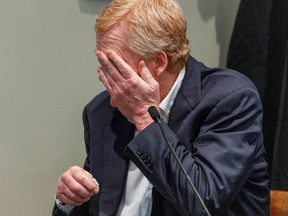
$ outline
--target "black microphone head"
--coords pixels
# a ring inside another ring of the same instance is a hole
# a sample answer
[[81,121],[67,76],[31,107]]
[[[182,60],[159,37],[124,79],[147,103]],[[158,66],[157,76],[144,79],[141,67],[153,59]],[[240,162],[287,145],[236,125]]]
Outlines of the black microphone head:
[[154,106],[150,106],[152,107],[149,107],[148,111],[152,119],[156,122],[158,122],[158,121],[161,117],[156,107]]

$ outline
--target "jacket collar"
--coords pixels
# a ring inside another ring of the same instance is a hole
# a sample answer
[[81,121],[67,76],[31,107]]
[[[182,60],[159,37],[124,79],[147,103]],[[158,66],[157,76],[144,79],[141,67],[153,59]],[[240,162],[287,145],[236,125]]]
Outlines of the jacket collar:
[[169,123],[170,128],[175,132],[177,132],[182,124],[181,124],[187,117],[195,107],[199,103],[201,99],[201,71],[205,69],[205,66],[201,63],[197,61],[192,57],[190,56],[187,63],[186,68],[186,72],[183,81],[170,112]]

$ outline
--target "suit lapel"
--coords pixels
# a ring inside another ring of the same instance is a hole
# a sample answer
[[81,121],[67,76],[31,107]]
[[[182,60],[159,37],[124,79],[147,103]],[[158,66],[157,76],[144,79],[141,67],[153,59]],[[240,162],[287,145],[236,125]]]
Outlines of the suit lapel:
[[176,97],[170,113],[169,120],[169,125],[172,130],[176,133],[180,128],[183,123],[187,117],[195,107],[201,100],[201,71],[206,67],[201,63],[197,62],[195,59],[190,56],[187,63],[185,76],[183,80],[182,84]]
[[[198,62],[194,58],[190,57],[186,66],[186,72],[182,84],[176,97],[170,112],[169,121],[168,126],[178,135],[182,134],[181,133],[180,129],[188,115],[190,115],[193,110],[200,101],[201,99],[201,71],[205,69],[205,66]],[[178,215],[178,214],[169,202],[164,199],[154,187],[153,190],[153,204],[152,211],[151,215],[155,216],[162,215]],[[186,147],[189,148],[188,144]]]
[[104,152],[104,180],[101,189],[100,208],[100,212],[104,215],[115,215],[118,209],[119,204],[122,196],[125,185],[127,175],[128,165],[129,159],[124,155],[123,151],[127,144],[133,139],[134,133],[135,128],[133,124],[128,121],[116,108],[113,114],[113,118],[111,126],[106,126],[105,131],[104,139],[109,141],[105,143]]

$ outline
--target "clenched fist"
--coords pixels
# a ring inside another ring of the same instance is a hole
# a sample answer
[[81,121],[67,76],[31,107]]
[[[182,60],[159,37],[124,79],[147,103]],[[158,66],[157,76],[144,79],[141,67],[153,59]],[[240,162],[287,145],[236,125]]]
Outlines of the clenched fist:
[[60,200],[63,204],[65,204],[73,206],[77,206],[81,205],[89,200],[91,196],[98,193],[99,191],[99,185],[95,183],[95,180],[91,174],[83,169],[83,168],[77,166],[73,166],[70,168],[60,176],[56,189],[56,198]]

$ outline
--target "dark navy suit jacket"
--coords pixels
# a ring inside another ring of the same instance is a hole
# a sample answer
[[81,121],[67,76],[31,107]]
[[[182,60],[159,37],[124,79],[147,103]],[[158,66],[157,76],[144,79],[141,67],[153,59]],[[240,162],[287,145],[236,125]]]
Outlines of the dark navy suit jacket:
[[[187,64],[185,77],[171,109],[168,125],[163,122],[163,126],[171,143],[189,175],[212,215],[223,215],[256,216],[269,215],[269,192],[268,185],[267,164],[264,158],[265,153],[262,135],[262,107],[257,91],[252,83],[244,76],[234,71],[226,69],[210,69],[190,57]],[[83,114],[87,155],[84,167],[97,179],[100,185],[100,193],[92,197],[90,201],[79,207],[75,207],[71,215],[83,215],[114,216],[118,208],[125,184],[129,159],[132,160],[153,185],[153,205],[152,216],[204,215],[200,204],[195,195],[171,154],[157,124],[153,122],[133,139],[135,127],[118,110],[111,107],[108,92],[103,92],[94,98],[86,107]],[[60,210],[54,207],[53,215],[61,215]]]

